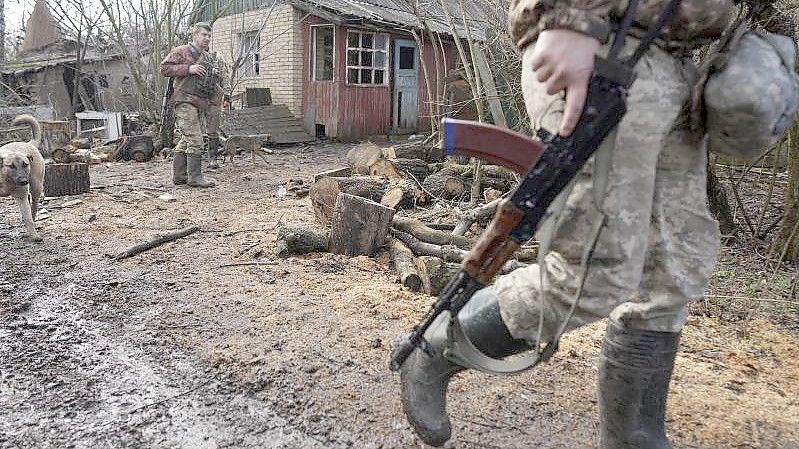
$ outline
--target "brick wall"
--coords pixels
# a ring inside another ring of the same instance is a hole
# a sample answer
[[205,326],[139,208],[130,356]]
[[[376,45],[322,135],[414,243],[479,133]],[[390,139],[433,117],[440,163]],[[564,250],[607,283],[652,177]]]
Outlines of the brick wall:
[[214,23],[213,30],[212,50],[217,52],[228,64],[232,69],[232,63],[239,50],[241,33],[260,30],[260,54],[259,74],[248,78],[241,74],[243,68],[239,68],[239,73],[232,81],[234,94],[242,92],[248,87],[270,88],[273,103],[286,105],[298,118],[302,117],[302,71],[305,60],[303,56],[302,27],[300,21],[304,14],[290,5],[284,4],[273,8],[270,15],[267,8],[221,18]]

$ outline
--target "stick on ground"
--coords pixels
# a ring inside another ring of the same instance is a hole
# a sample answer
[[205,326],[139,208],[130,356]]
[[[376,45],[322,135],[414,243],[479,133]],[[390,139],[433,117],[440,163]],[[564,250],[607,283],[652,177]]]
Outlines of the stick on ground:
[[200,230],[199,226],[193,225],[182,229],[162,235],[157,236],[147,241],[130,247],[124,251],[113,257],[117,260],[128,258],[166,243],[185,237]]

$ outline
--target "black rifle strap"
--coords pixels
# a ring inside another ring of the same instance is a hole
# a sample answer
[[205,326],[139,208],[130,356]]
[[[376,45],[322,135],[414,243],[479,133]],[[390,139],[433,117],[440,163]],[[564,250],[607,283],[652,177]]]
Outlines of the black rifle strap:
[[616,60],[618,55],[624,46],[627,32],[630,28],[634,19],[636,10],[640,0],[630,0],[628,7],[622,20],[614,36],[613,42],[608,54],[607,59]]
[[625,62],[628,66],[633,67],[648,49],[649,45],[659,36],[664,26],[672,19],[681,0],[670,0],[670,1],[658,18],[656,22],[651,25],[644,36],[640,40],[639,45],[632,56],[626,59]]

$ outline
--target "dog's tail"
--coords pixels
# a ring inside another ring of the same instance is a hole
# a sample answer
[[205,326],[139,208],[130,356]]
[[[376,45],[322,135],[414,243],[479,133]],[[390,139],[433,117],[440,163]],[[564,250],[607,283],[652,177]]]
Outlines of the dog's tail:
[[42,136],[41,126],[38,120],[31,115],[27,114],[23,114],[15,117],[14,122],[13,120],[12,125],[27,124],[31,127],[32,133],[32,139],[28,142],[39,150]]

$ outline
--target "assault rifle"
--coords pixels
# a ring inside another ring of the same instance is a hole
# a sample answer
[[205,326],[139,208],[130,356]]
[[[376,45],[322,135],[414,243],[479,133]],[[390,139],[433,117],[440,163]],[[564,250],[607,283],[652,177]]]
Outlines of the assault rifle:
[[168,77],[168,80],[164,88],[163,99],[162,97],[161,118],[162,124],[168,121],[169,115],[169,100],[172,96],[174,92],[174,77]]
[[[498,127],[460,120],[444,119],[442,124],[445,153],[477,157],[525,174],[523,179],[510,196],[501,203],[488,227],[462,262],[461,268],[442,291],[425,319],[392,348],[390,368],[396,372],[416,347],[430,353],[423,335],[439,314],[448,310],[454,318],[476,291],[488,285],[503,265],[521,245],[532,237],[546,214],[548,207],[579,171],[605,138],[618,124],[626,112],[626,94],[634,79],[633,64],[616,59],[596,57],[594,71],[588,85],[588,94],[582,115],[573,133],[565,138],[542,129],[538,133],[538,141]],[[551,344],[544,352],[544,360],[555,350]]]

